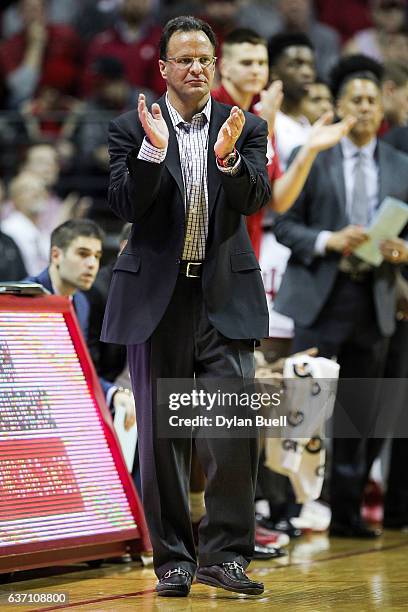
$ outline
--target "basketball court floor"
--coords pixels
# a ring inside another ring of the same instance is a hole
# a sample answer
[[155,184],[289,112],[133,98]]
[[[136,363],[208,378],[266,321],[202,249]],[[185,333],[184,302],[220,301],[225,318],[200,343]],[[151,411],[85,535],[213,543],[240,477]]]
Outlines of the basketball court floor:
[[[287,557],[266,562],[253,562],[247,573],[266,583],[263,596],[242,596],[194,583],[189,598],[158,598],[154,589],[156,581],[153,570],[138,563],[122,564],[105,563],[95,570],[84,564],[16,573],[6,579],[0,574],[1,611],[51,611],[64,609],[84,612],[161,611],[165,612],[215,610],[228,612],[261,609],[279,612],[335,612],[408,611],[408,533],[388,531],[377,541],[364,541],[329,538],[324,534],[304,535],[289,547]],[[70,601],[62,606],[54,604],[15,605],[5,603],[7,593],[66,593]]]

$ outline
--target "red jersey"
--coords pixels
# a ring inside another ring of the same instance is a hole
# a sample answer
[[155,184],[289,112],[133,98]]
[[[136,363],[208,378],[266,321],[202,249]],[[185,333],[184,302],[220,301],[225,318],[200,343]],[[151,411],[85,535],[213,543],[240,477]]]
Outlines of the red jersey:
[[[259,259],[262,234],[262,223],[264,215],[264,209],[262,209],[247,218],[247,228],[255,254]],[[270,144],[269,148],[272,149],[269,162],[267,168],[268,173],[271,183],[272,183],[283,174],[280,164],[278,153],[275,144],[275,139],[274,136]],[[212,97],[219,102],[233,106],[238,106],[223,86],[221,86],[211,92]],[[257,114],[254,108],[255,105],[258,100],[258,95],[252,101],[249,111]]]

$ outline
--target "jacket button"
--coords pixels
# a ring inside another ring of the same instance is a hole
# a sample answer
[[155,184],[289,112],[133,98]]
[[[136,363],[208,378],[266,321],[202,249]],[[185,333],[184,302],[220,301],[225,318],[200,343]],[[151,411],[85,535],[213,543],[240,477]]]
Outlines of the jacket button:
[[251,176],[251,181],[254,183],[256,183],[256,179],[252,174]]

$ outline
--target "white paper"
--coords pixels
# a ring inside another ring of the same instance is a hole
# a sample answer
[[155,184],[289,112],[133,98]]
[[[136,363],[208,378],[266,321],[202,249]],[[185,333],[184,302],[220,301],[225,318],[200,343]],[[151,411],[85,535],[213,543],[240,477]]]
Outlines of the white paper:
[[119,404],[115,406],[114,427],[118,438],[128,471],[131,472],[133,465],[137,440],[137,428],[136,424],[126,431],[124,425],[126,410],[124,405],[118,402],[116,403]]
[[352,252],[353,254],[366,262],[378,267],[383,261],[383,256],[379,248],[380,243],[386,239],[393,239],[397,237],[408,221],[408,206],[403,201],[390,197],[386,197],[383,201],[375,217],[371,223],[367,231],[369,239]]

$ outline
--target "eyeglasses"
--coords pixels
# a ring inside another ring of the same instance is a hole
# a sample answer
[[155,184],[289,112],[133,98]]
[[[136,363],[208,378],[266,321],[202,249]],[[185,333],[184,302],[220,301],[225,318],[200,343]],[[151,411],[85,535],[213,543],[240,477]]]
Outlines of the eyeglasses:
[[177,68],[184,69],[190,69],[196,60],[202,69],[207,68],[215,64],[217,58],[208,56],[196,57],[180,56],[182,57],[168,57],[165,61],[169,61],[174,63]]

